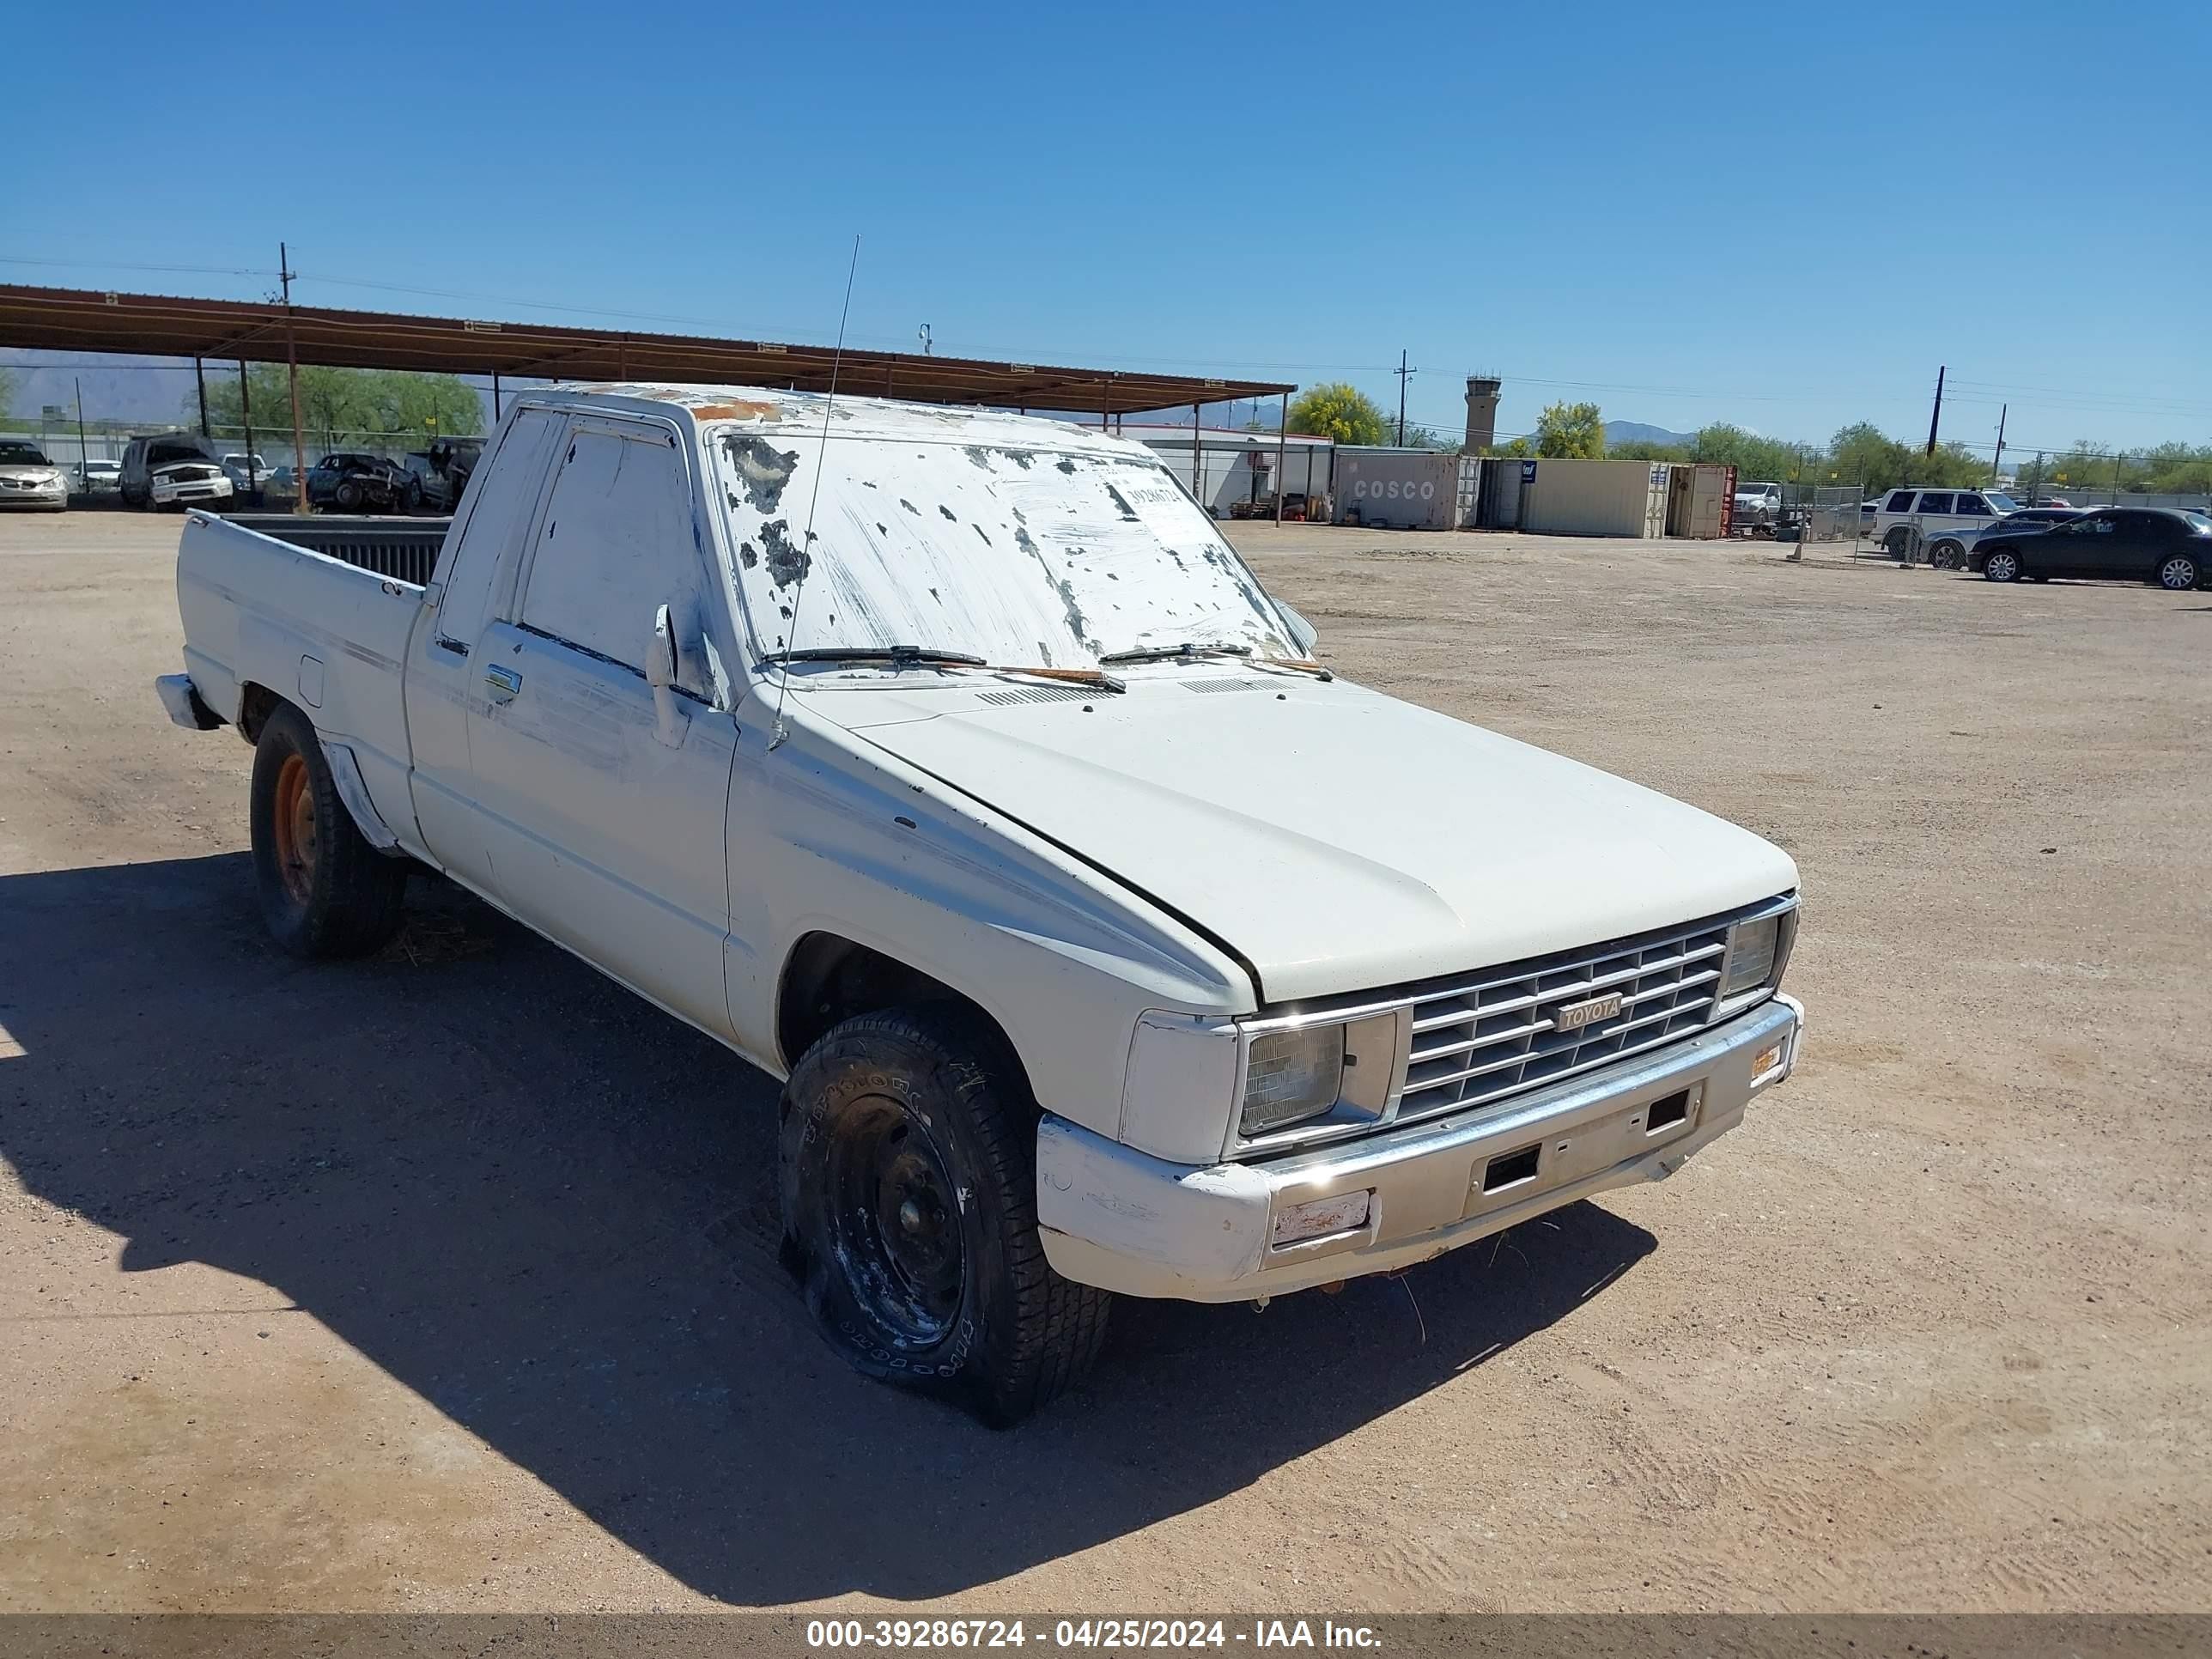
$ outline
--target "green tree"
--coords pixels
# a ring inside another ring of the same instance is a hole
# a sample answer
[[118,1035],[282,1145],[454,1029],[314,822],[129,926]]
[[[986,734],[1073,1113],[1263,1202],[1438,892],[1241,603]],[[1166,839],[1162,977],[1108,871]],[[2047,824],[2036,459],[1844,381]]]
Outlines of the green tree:
[[1389,427],[1381,410],[1370,398],[1346,382],[1316,384],[1291,402],[1287,427],[1291,433],[1326,436],[1343,445],[1375,445],[1385,442]]
[[1535,434],[1535,451],[1541,457],[1557,459],[1600,459],[1606,453],[1604,423],[1599,406],[1592,403],[1566,404],[1559,401],[1547,407],[1539,416]]
[[[454,375],[303,366],[299,373],[301,425],[309,449],[377,444],[397,448],[421,447],[437,438],[480,434],[483,426],[482,403],[474,391]],[[246,382],[257,446],[266,437],[288,441],[292,428],[289,371],[282,363],[250,366]],[[208,404],[210,426],[222,438],[242,440],[247,422],[239,380],[234,373],[209,378]],[[197,390],[185,393],[182,412],[188,423],[197,423]]]
[[1828,445],[1827,466],[1839,483],[1854,484],[1870,495],[1890,489],[1905,481],[1911,455],[1905,445],[1888,437],[1869,422],[1859,422],[1838,429]]
[[0,367],[0,418],[14,413],[14,401],[17,386],[17,382],[12,371]]

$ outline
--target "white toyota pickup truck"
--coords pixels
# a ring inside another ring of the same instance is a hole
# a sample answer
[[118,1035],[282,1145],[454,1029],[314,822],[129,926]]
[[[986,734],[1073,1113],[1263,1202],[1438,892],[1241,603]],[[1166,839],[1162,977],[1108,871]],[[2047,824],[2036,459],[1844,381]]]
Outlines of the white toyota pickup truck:
[[191,515],[178,556],[185,670],[157,688],[179,725],[234,726],[255,747],[250,833],[262,908],[278,942],[310,957],[373,951],[393,933],[410,871],[438,871],[785,1082],[780,1142],[787,1257],[829,1342],[868,1373],[955,1395],[992,1421],[1017,1419],[1079,1377],[1100,1346],[1111,1295],[1255,1300],[1418,1262],[1592,1194],[1673,1172],[1793,1068],[1803,1011],[1778,988],[1796,930],[1797,871],[1764,839],[1629,782],[1338,678],[1310,659],[1312,629],[1266,591],[1171,473],[1140,446],[1063,424],[982,412],[744,389],[618,387],[529,393],[506,416],[447,532]]

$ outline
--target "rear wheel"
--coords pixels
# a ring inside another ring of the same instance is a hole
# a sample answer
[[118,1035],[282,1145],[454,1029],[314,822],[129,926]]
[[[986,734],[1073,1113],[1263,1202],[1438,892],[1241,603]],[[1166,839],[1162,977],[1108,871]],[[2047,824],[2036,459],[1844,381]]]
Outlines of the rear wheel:
[[1988,580],[1999,583],[2010,583],[2020,579],[2021,573],[2018,556],[2008,549],[1991,550],[1985,560],[1983,573]]
[[981,1024],[948,1009],[896,1009],[857,1016],[833,1028],[800,1060],[786,1092],[780,1155],[787,1255],[826,1340],[859,1370],[879,1379],[956,1399],[997,1426],[1018,1421],[1080,1379],[1103,1345],[1109,1299],[1106,1293],[1060,1278],[1045,1261],[1036,1216],[1035,1140],[1038,1115],[1013,1064]]
[[2202,569],[2195,557],[2185,555],[2173,555],[2162,561],[2158,568],[2158,580],[2160,587],[2172,592],[2187,592],[2197,587],[2202,578]]
[[399,925],[408,863],[384,856],[362,836],[341,799],[313,726],[298,708],[285,703],[270,715],[258,739],[251,793],[251,831],[256,878],[263,914],[272,935],[287,951],[308,958],[354,957],[374,951],[388,941]]
[[1910,546],[1911,532],[1905,526],[1897,526],[1891,528],[1883,537],[1882,544],[1890,556],[1902,561],[1906,556]]

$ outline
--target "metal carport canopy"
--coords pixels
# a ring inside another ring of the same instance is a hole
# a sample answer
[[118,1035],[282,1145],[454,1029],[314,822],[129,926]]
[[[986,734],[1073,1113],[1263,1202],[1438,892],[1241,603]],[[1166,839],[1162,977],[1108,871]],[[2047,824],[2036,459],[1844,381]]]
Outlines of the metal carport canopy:
[[[0,347],[285,362],[289,333],[301,364],[543,379],[744,384],[826,392],[837,352],[830,347],[336,309],[281,304],[0,284]],[[916,401],[1116,415],[1288,393],[1288,384],[975,360],[848,349],[837,370],[837,385],[845,392]]]

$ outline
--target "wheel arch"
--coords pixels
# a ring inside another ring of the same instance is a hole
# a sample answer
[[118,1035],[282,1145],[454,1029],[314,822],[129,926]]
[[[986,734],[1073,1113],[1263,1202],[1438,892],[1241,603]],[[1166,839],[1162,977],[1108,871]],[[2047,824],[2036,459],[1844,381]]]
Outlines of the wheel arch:
[[1003,1023],[974,998],[935,976],[871,946],[823,929],[802,935],[787,955],[779,984],[775,1019],[778,1049],[786,1071],[793,1070],[807,1050],[834,1026],[855,1015],[904,1005],[956,1008],[978,1024],[1026,1097],[1035,1098],[1027,1069]]
[[240,682],[236,714],[234,725],[249,746],[258,744],[261,732],[272,714],[288,701],[269,688],[254,681]]

